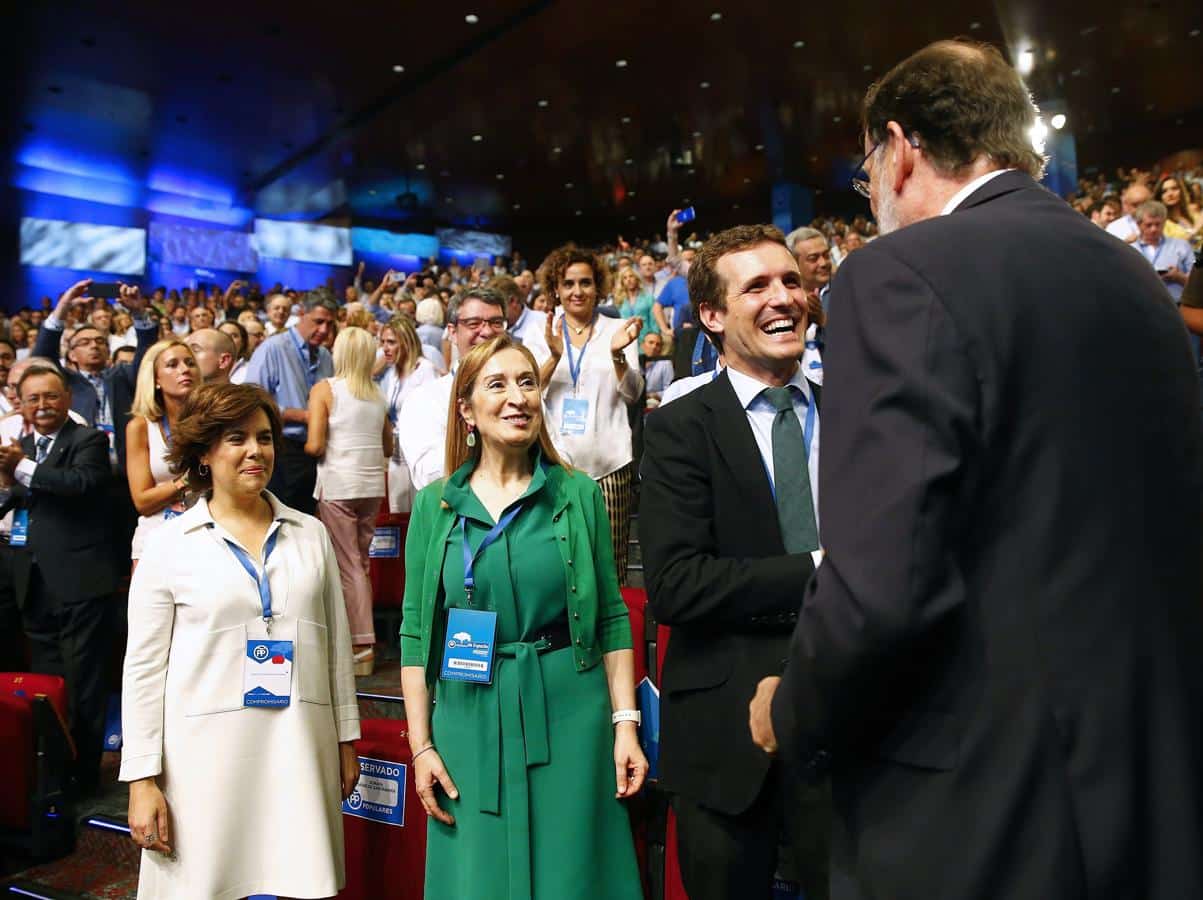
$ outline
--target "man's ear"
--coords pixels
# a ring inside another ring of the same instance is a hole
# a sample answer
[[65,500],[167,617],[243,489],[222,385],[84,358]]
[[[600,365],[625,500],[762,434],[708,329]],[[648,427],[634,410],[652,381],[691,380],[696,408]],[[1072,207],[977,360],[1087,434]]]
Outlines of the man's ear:
[[724,333],[725,328],[725,322],[726,310],[720,310],[708,303],[703,302],[699,304],[698,315],[700,321],[708,331],[718,334]]
[[894,156],[893,184],[894,193],[900,193],[905,182],[911,175],[916,164],[919,150],[917,146],[908,139],[900,124],[891,120],[887,125],[887,131],[891,134],[890,151]]

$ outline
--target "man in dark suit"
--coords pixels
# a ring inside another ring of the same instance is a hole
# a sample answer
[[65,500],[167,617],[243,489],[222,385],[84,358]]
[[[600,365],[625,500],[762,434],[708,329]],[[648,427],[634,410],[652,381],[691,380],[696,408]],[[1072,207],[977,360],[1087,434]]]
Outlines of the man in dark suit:
[[14,509],[14,524],[6,559],[17,605],[21,608],[35,672],[65,676],[69,694],[72,730],[78,755],[77,782],[85,792],[96,785],[102,748],[105,694],[104,666],[109,654],[110,596],[117,587],[118,572],[109,550],[110,511],[101,500],[112,477],[105,434],[70,421],[71,392],[60,370],[34,363],[23,374],[17,390],[24,413],[35,428],[31,434],[0,449],[0,484],[5,495],[0,514]]
[[826,899],[828,797],[824,786],[806,787],[806,774],[771,760],[754,746],[745,728],[747,704],[761,678],[781,672],[804,586],[820,556],[813,492],[818,463],[818,388],[807,381],[800,366],[807,325],[807,301],[798,265],[778,228],[744,225],[715,235],[702,247],[689,273],[689,291],[697,321],[726,357],[727,369],[710,383],[647,417],[640,508],[649,601],[657,619],[671,628],[662,682],[661,751],[662,782],[672,792],[678,821],[680,870],[691,900],[770,897],[780,843],[790,847],[808,900]]
[[831,752],[834,805],[832,896],[899,900],[1122,897],[1161,900],[1203,896],[1203,607],[1200,602],[1201,462],[1198,382],[1181,320],[1148,263],[1035,183],[1043,164],[1028,138],[1035,111],[1021,79],[991,47],[943,41],[922,50],[885,75],[864,100],[865,187],[884,235],[844,262],[832,288],[821,495],[825,559],[808,589],[784,677],[763,682],[750,709],[755,741],[785,759],[812,758],[818,746]]
[[137,286],[121,284],[118,300],[134,317],[137,347],[132,363],[109,364],[108,338],[92,325],[81,326],[70,337],[69,346],[59,348],[69,310],[74,306],[91,304],[94,300],[87,294],[93,280],[85,279],[73,285],[61,295],[53,311],[41,325],[32,355],[57,360],[66,355],[76,368],[63,370],[72,394],[72,408],[92,426],[106,434],[115,477],[109,481],[103,502],[110,507],[109,543],[114,560],[120,565],[128,564],[131,540],[137,519],[125,477],[125,434],[136,386],[136,376],[145,353],[158,340],[158,325],[145,315],[148,303]]

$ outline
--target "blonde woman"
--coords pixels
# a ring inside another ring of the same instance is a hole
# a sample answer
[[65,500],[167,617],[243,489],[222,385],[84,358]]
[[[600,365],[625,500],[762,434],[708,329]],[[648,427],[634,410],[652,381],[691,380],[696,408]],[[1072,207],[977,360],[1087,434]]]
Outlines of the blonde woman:
[[355,674],[368,675],[373,669],[375,639],[368,554],[379,506],[385,494],[385,461],[392,453],[392,428],[387,419],[385,401],[371,375],[376,354],[376,342],[369,332],[359,327],[346,327],[338,334],[333,347],[334,376],[315,385],[309,396],[306,453],[319,459],[314,497],[318,500],[317,514],[330,534],[339,568],[354,650]]
[[[424,355],[417,331],[408,318],[398,315],[381,327],[379,338],[381,351],[379,366],[385,367],[377,375],[381,391],[387,403],[387,413],[391,428],[395,430],[398,416],[406,398],[412,390],[439,377],[435,367]],[[390,512],[394,514],[410,513],[414,492],[410,473],[394,433],[393,453],[388,468],[388,495]]]
[[171,435],[185,401],[202,379],[192,351],[180,340],[174,338],[157,342],[146,352],[138,372],[130,420],[126,428],[126,472],[132,500],[139,517],[131,548],[131,559],[135,569],[149,533],[185,511],[188,483],[185,476],[174,476],[165,460],[171,449]]
[[639,336],[640,342],[648,333],[659,333],[659,328],[652,313],[652,308],[655,301],[652,292],[647,289],[634,269],[629,267],[620,271],[617,276],[617,285],[613,294],[613,302],[618,308],[620,316],[625,319],[636,316],[642,318],[643,326]]

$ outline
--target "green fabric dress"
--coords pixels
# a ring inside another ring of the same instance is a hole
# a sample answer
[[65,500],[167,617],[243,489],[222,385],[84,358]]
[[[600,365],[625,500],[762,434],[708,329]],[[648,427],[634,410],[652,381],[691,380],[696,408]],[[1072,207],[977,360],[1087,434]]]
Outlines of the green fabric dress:
[[[425,891],[427,900],[559,899],[643,900],[627,812],[616,798],[609,696],[603,665],[576,672],[571,647],[549,652],[536,640],[544,628],[567,619],[566,586],[552,523],[552,506],[542,468],[537,465],[530,486],[519,501],[524,507],[500,538],[483,551],[475,564],[473,608],[498,612],[493,683],[486,685],[439,680],[432,723],[434,741],[461,796],[455,801],[439,793],[440,804],[456,818],[454,827],[429,819]],[[494,521],[469,486],[451,479],[442,497],[456,514],[466,518],[470,549],[476,552]],[[446,607],[466,607],[461,526],[457,522],[446,541],[441,568]],[[445,632],[445,615],[435,634]]]

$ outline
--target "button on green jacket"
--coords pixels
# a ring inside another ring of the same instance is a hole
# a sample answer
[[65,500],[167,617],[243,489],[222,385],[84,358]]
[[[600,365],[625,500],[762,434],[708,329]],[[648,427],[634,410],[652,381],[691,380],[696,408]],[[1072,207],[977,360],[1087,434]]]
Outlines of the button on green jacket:
[[[617,583],[609,521],[599,486],[584,473],[551,464],[544,467],[546,485],[526,502],[553,504],[551,521],[564,570],[564,582],[568,587],[566,607],[576,670],[585,671],[597,665],[605,653],[633,647],[628,614]],[[442,634],[431,634],[443,626],[440,598],[442,594],[441,576],[448,537],[456,521],[456,514],[442,502],[445,479],[421,489],[414,501],[405,549],[406,579],[400,635],[402,666],[425,666],[430,682],[436,678],[442,655],[431,653],[431,647],[442,647]],[[448,479],[464,486],[475,464],[469,460]]]

